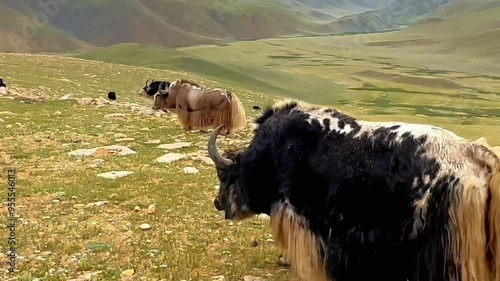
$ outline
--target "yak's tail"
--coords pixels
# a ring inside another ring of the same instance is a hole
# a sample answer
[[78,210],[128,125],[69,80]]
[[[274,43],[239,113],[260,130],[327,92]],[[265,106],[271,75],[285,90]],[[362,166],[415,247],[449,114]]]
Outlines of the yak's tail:
[[492,281],[500,281],[500,170],[497,170],[493,175],[489,183],[489,187],[490,201],[488,217],[489,231],[488,251],[489,253],[491,262],[490,265],[492,273]]
[[236,95],[233,93],[231,93],[231,113],[230,124],[230,128],[234,130],[235,129],[242,128],[246,127],[247,123],[246,114],[243,105]]
[[227,100],[222,103],[214,113],[212,127],[215,128],[223,123],[226,127],[227,132],[231,132],[239,128],[244,128],[247,123],[246,116],[244,108],[242,104],[235,94],[227,92]]

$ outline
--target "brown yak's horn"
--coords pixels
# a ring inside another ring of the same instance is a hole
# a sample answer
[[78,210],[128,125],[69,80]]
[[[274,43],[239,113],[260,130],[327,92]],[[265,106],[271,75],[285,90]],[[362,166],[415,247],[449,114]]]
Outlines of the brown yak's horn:
[[219,133],[224,126],[224,124],[223,124],[214,129],[214,130],[211,135],[208,144],[208,149],[209,155],[212,160],[218,168],[224,169],[233,164],[233,160],[223,158],[218,152],[216,145],[216,140]]

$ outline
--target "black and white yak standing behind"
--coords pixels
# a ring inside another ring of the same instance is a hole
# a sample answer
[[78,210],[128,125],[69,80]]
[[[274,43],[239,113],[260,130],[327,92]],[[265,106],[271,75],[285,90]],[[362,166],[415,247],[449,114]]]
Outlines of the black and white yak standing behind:
[[261,213],[270,215],[273,234],[277,243],[285,252],[294,272],[304,281],[365,281],[372,280],[397,281],[500,281],[500,160],[484,146],[470,142],[442,128],[418,124],[369,122],[357,120],[334,109],[315,107],[293,102],[289,102],[264,111],[256,121],[258,126],[250,146],[243,152],[228,152],[226,156],[220,156],[215,143],[221,127],[215,129],[209,141],[209,154],[215,163],[220,184],[220,191],[214,202],[216,209],[225,212],[225,219],[242,220]]

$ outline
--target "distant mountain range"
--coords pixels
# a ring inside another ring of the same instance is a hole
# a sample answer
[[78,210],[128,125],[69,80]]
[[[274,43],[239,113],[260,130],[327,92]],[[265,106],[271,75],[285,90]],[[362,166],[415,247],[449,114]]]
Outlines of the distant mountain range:
[[[0,51],[31,52],[58,52],[84,50],[96,47],[104,47],[126,42],[155,44],[168,47],[178,47],[202,44],[209,44],[240,40],[248,40],[284,36],[373,32],[392,30],[414,23],[424,16],[452,0],[53,0],[49,1],[27,0],[0,0],[0,47]],[[42,27],[36,27],[34,18],[39,21],[48,20]],[[52,3],[45,7],[40,3]]]

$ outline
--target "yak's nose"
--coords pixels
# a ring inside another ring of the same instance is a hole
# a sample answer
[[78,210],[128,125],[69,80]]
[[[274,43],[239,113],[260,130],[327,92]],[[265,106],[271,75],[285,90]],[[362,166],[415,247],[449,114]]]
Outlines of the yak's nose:
[[222,211],[223,209],[221,205],[220,204],[219,200],[217,199],[218,198],[214,199],[214,204],[215,208],[219,211]]

